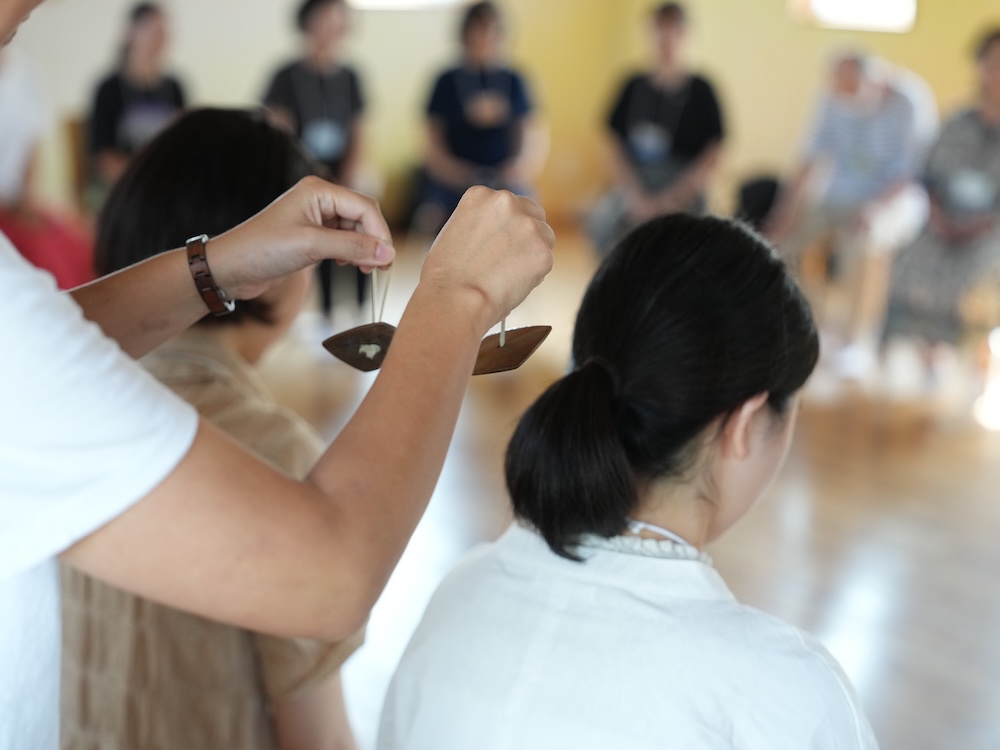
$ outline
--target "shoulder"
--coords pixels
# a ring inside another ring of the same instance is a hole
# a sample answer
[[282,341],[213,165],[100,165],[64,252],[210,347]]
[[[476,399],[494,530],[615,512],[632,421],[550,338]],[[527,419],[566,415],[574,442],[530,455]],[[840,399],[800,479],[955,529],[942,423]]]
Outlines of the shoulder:
[[960,110],[945,120],[941,128],[936,142],[939,146],[943,145],[947,148],[977,143],[982,134],[982,124],[976,108],[970,107]]
[[435,79],[431,90],[430,107],[434,110],[450,109],[458,105],[459,93],[456,81],[460,73],[460,68],[452,68],[440,72]]
[[276,87],[289,87],[295,77],[305,68],[300,60],[295,60],[287,63],[277,69],[270,78],[270,87],[272,90]]
[[461,71],[461,67],[454,67],[443,70],[439,73],[435,79],[435,87],[440,87],[446,84],[452,83],[459,75]]
[[522,85],[527,81],[526,76],[518,69],[514,67],[503,67],[499,72],[511,80]]
[[278,404],[259,386],[254,386],[255,376],[238,374],[242,368],[233,368],[222,361],[204,355],[198,346],[189,345],[183,336],[143,359],[142,363],[156,378],[188,403],[195,407],[202,416],[252,451],[296,478],[304,477],[319,458],[325,446],[317,432],[298,414]]
[[634,72],[634,73],[626,77],[620,89],[627,92],[643,87],[652,88],[648,74],[641,72]]
[[105,77],[98,82],[96,89],[98,98],[105,98],[112,95],[120,95],[121,91],[121,87],[123,83],[121,75],[116,72]]
[[747,672],[766,676],[769,694],[766,700],[808,704],[817,710],[822,706],[839,705],[850,712],[854,709],[855,699],[848,679],[835,659],[814,636],[774,616],[745,605],[737,605],[729,619],[717,634],[736,647],[729,658]]
[[615,107],[619,108],[634,97],[641,94],[642,91],[651,91],[648,75],[637,72],[626,77],[616,90],[615,101]]
[[949,130],[959,130],[975,126],[979,123],[979,118],[977,109],[973,107],[967,107],[956,112],[945,121],[942,129]]
[[888,107],[897,112],[913,113],[916,109],[917,104],[913,97],[909,96],[899,85],[890,85],[886,90],[886,94],[888,102]]
[[700,74],[695,73],[690,75],[690,89],[693,94],[715,98],[716,94],[715,88],[709,79]]
[[293,75],[295,72],[303,67],[301,60],[293,60],[295,61],[290,61],[276,70],[273,76],[274,79],[283,78],[287,78]]
[[264,95],[265,103],[273,103],[275,99],[284,99],[288,97],[289,92],[293,85],[293,79],[297,71],[301,69],[301,61],[293,61],[281,67],[274,72],[269,80],[267,88]]
[[501,591],[509,581],[512,571],[508,563],[509,554],[504,540],[518,527],[513,527],[497,541],[481,543],[464,553],[440,583],[427,608],[425,619],[439,624],[456,619],[461,620],[478,612],[481,608],[469,605],[476,602],[489,609],[502,598]]

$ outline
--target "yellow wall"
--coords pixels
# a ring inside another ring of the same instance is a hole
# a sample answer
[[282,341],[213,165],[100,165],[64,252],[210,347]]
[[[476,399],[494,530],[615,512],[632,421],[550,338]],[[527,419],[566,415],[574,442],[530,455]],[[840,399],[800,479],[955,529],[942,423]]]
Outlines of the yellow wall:
[[[752,171],[785,169],[793,159],[811,108],[826,56],[839,46],[856,42],[919,73],[932,85],[945,111],[967,98],[972,89],[972,68],[967,58],[971,41],[983,26],[1000,20],[997,0],[920,0],[917,29],[908,35],[849,33],[806,27],[789,18],[785,0],[688,0],[693,18],[692,58],[716,82],[726,110],[730,136],[722,174],[714,192],[716,207],[727,208],[734,183]],[[602,122],[620,77],[644,63],[647,51],[647,0],[502,0],[511,18],[512,59],[527,74],[552,132],[552,155],[541,181],[541,196],[552,214],[577,214],[603,187]],[[421,12],[356,12],[350,53],[365,78],[370,100],[369,155],[389,182],[389,212],[400,204],[399,180],[420,160],[422,109],[434,72],[455,56],[456,10],[438,9]],[[269,69],[295,52],[296,40],[289,19],[295,0],[249,3],[244,0],[167,0],[175,24],[175,63],[198,103],[249,104],[259,95]],[[92,85],[111,60],[121,18],[130,0],[47,0],[23,29],[17,44],[42,66],[59,117],[77,115],[84,110]],[[45,189],[56,198],[67,195],[64,150],[56,137],[46,147]]]

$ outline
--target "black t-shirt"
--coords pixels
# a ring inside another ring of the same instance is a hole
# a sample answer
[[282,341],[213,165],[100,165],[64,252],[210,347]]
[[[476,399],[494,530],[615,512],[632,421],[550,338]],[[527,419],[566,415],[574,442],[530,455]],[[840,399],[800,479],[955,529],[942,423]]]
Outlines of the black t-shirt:
[[678,89],[669,91],[656,86],[647,73],[630,78],[620,93],[609,117],[610,128],[621,141],[632,161],[638,165],[655,165],[672,161],[683,166],[691,163],[711,144],[724,139],[724,123],[719,103],[711,84],[701,76],[691,75],[686,83]]
[[533,109],[523,77],[513,70],[500,68],[476,70],[460,67],[443,72],[436,81],[427,109],[428,116],[436,119],[442,124],[447,147],[454,156],[483,167],[496,167],[511,158],[514,150],[517,124]]
[[167,126],[185,106],[186,98],[180,83],[172,77],[165,77],[156,85],[150,88],[136,86],[118,72],[103,80],[96,91],[89,129],[89,148],[92,155],[109,149],[130,155],[143,146]]
[[364,111],[364,100],[358,76],[351,67],[342,66],[331,72],[319,72],[300,61],[282,68],[275,74],[263,99],[265,105],[279,107],[291,113],[295,120],[296,133],[307,150],[318,160],[323,163],[339,178],[345,156],[348,150],[354,121]]

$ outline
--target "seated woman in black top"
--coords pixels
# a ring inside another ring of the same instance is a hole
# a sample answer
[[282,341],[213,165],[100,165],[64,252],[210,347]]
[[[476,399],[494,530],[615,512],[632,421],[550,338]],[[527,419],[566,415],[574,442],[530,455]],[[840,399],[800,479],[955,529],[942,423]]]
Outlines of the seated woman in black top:
[[591,232],[599,247],[607,247],[615,237],[626,229],[657,215],[681,211],[699,212],[704,210],[706,185],[715,171],[724,134],[723,119],[719,103],[711,84],[702,76],[689,72],[682,56],[687,29],[686,11],[679,3],[668,2],[654,10],[657,61],[652,72],[632,76],[623,87],[608,119],[612,138],[612,159],[616,190],[591,219]]
[[262,100],[279,122],[297,135],[311,155],[326,166],[336,182],[353,187],[356,180],[364,103],[359,77],[352,67],[343,64],[340,59],[343,43],[347,30],[347,8],[344,0],[303,0],[297,15],[297,25],[303,36],[305,57],[282,68],[275,73]]
[[165,61],[169,39],[167,19],[163,10],[156,4],[143,2],[135,6],[130,13],[128,27],[117,70],[101,82],[97,88],[89,123],[89,152],[92,160],[95,181],[90,201],[93,208],[98,208],[108,188],[113,185],[124,171],[132,154],[161,132],[185,108],[185,94],[179,82],[165,71]]
[[[276,124],[295,134],[309,153],[329,170],[329,177],[335,182],[361,191],[358,172],[360,160],[364,101],[360,79],[352,67],[343,64],[341,57],[348,21],[348,9],[344,0],[302,0],[295,20],[303,38],[305,56],[275,72],[263,99]],[[332,313],[334,280],[337,270],[333,262],[326,260],[318,265],[322,310],[327,320]],[[344,273],[355,274],[358,306],[364,305],[368,286],[367,276],[357,269],[344,269]]]
[[526,83],[520,74],[502,63],[504,31],[499,11],[492,2],[478,2],[467,9],[461,25],[463,60],[461,65],[443,72],[437,79],[427,108],[428,136],[424,178],[415,224],[421,229],[435,232],[454,210],[466,189],[478,184],[507,189],[520,194],[531,193],[539,161],[531,127],[533,107]]

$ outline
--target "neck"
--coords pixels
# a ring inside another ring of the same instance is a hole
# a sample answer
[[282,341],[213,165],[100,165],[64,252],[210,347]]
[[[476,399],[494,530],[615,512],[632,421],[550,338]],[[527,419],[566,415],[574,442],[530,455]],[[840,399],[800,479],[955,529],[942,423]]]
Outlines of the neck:
[[126,62],[125,69],[125,75],[130,81],[141,84],[150,85],[158,82],[161,77],[159,66],[156,62],[136,59],[132,59]]
[[320,72],[329,72],[335,69],[338,65],[336,53],[325,50],[311,50],[306,57],[306,62],[309,67]]
[[[697,487],[691,485],[661,484],[654,483],[642,496],[638,508],[631,514],[631,518],[670,530],[698,549],[703,549],[709,540],[709,531],[716,514],[715,507]],[[642,530],[633,535],[646,538],[662,538],[654,531]]]
[[657,83],[667,86],[675,86],[682,82],[686,78],[687,74],[686,70],[679,60],[672,59],[670,60],[661,60],[658,65],[653,74],[653,78]]
[[481,70],[487,70],[496,67],[496,63],[494,60],[477,58],[466,55],[464,59],[464,64],[467,68],[478,71]]

